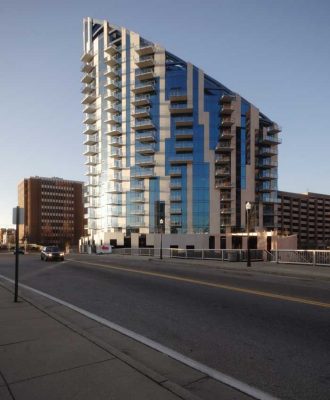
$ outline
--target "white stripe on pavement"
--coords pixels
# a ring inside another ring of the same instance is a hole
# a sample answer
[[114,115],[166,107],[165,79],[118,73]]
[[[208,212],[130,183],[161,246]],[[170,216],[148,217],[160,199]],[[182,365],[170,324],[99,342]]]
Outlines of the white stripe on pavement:
[[[127,336],[178,361],[211,377],[216,380],[252,397],[257,400],[280,400],[256,388],[207,366],[161,344],[112,322],[87,311],[67,302],[50,295],[46,293],[23,284],[19,284],[20,287],[38,294],[67,307],[93,320]],[[0,274],[0,278],[12,283],[15,281]]]

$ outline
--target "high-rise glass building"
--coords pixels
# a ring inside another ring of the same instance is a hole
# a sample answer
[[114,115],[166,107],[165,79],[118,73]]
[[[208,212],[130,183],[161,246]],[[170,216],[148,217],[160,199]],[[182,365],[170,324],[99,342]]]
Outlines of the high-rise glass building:
[[272,231],[276,226],[277,178],[277,158],[280,128],[249,102],[206,74],[199,68],[181,59],[160,46],[123,27],[118,27],[107,21],[87,18],[83,20],[84,48],[82,58],[82,77],[84,140],[87,172],[86,192],[89,236],[98,244],[111,242],[121,245],[133,238],[135,243],[152,245],[155,235],[161,231],[166,234],[167,245],[191,244],[197,247],[241,247],[246,227],[246,201],[253,203],[253,220],[251,230],[262,232]]

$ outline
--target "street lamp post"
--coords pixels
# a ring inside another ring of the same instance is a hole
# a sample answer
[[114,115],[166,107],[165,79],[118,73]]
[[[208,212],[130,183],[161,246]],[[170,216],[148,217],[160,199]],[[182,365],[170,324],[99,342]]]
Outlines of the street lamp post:
[[160,259],[164,258],[163,257],[162,252],[162,233],[164,221],[162,217],[159,221],[160,227]]
[[250,239],[249,241],[250,235],[250,216],[252,205],[250,202],[247,202],[246,205],[246,216],[247,222],[246,220],[247,232],[247,267],[251,267],[251,263],[250,246]]

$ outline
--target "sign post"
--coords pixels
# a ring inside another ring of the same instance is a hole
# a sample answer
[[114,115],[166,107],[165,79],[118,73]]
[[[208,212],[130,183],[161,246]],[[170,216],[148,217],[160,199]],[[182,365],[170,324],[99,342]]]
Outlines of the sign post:
[[18,302],[18,284],[19,264],[19,225],[20,223],[24,223],[24,209],[21,209],[18,205],[17,207],[13,209],[13,224],[16,224],[16,237],[15,258],[15,285],[14,302]]

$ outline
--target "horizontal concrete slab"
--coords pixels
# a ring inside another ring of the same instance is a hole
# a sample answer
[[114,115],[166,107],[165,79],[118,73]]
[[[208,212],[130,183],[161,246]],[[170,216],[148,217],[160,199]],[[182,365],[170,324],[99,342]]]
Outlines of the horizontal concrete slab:
[[28,399],[39,400],[70,400],[74,399],[85,400],[89,400],[93,399],[102,400],[116,399],[121,400],[177,400],[180,398],[117,359],[108,361],[57,373],[37,378],[14,384],[10,386],[16,400],[24,400]]

